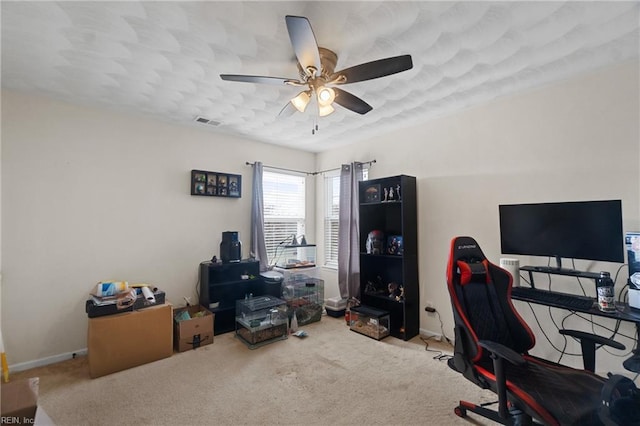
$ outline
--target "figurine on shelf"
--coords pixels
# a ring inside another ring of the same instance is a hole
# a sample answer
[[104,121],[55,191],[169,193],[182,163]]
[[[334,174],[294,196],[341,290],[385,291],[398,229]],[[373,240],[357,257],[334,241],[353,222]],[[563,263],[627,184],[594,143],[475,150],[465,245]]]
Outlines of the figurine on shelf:
[[401,293],[400,289],[397,283],[391,281],[388,285],[389,298],[396,300],[400,295]]
[[383,254],[384,242],[383,243],[384,234],[379,230],[372,230],[368,235],[366,242],[366,250],[367,254],[372,254],[376,255]]
[[395,255],[397,255],[400,247],[397,236],[390,236],[389,239],[387,250],[388,254]]
[[403,302],[404,300],[404,288],[401,284],[399,287],[399,294],[400,295],[396,296],[396,301],[399,302]]
[[370,281],[367,281],[367,283],[365,287],[365,293],[368,294],[373,294],[377,293],[377,289],[375,285],[375,284]]
[[391,187],[389,189],[389,201],[395,201],[395,196],[394,189],[395,188]]
[[382,201],[383,202],[387,202],[388,200],[388,189],[386,188],[384,188],[384,197]]
[[401,196],[400,185],[399,183],[396,187],[396,197],[399,202],[401,200]]

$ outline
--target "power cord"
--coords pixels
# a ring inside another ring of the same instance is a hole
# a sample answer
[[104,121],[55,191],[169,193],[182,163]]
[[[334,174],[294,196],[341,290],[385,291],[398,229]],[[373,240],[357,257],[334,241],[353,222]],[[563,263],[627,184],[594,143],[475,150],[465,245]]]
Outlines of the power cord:
[[[437,336],[433,335],[426,338],[420,336],[421,340],[425,343],[425,350],[437,354],[433,356],[433,359],[441,361],[445,361],[454,357],[452,355],[444,354],[442,350],[434,350],[429,348],[429,340],[433,339]],[[434,307],[430,306],[426,306],[425,311],[429,313],[435,313],[437,316],[440,324],[441,336],[449,345],[453,346],[451,340],[445,335],[443,323],[440,314]]]
[[429,348],[429,340],[436,338],[436,336],[434,335],[425,338],[421,334],[420,338],[425,344],[425,351],[431,352],[435,354],[432,359],[440,361],[445,361],[449,359],[453,358],[453,356],[448,354],[444,354],[442,350],[438,350],[432,349]]
[[443,324],[440,314],[435,308],[430,306],[425,306],[425,311],[429,313],[434,313],[437,315],[439,323],[440,323],[440,329],[442,338],[450,345],[453,346],[452,342],[446,335],[444,331]]

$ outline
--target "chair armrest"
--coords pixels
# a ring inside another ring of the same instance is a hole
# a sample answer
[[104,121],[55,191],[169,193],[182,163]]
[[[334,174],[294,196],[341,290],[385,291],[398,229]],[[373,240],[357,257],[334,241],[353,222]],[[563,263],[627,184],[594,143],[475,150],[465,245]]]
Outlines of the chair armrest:
[[520,354],[509,348],[499,343],[491,341],[485,340],[479,340],[478,345],[486,349],[490,352],[502,358],[507,360],[511,363],[519,366],[523,365],[527,362]]
[[[508,408],[506,371],[504,361],[504,359],[515,365],[520,366],[526,364],[526,360],[521,355],[509,348],[499,343],[486,340],[478,340],[478,345],[490,352],[490,356],[493,360],[494,372],[499,406],[498,409],[499,418],[505,421],[508,419]],[[501,421],[500,423],[507,424],[511,423]]]
[[595,372],[595,358],[596,344],[606,345],[621,350],[625,349],[624,345],[611,339],[582,331],[561,329],[558,333],[579,339],[581,346],[583,359],[584,369],[591,372]]
[[591,341],[597,344],[607,345],[616,349],[622,350],[626,349],[624,345],[618,342],[611,339],[586,332],[575,330],[562,329],[558,331],[560,334],[569,336],[574,337],[582,341],[585,340]]

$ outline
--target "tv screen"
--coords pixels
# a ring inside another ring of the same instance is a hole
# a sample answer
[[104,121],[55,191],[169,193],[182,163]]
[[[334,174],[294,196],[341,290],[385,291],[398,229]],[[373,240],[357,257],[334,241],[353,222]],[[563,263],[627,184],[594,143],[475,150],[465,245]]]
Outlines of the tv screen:
[[621,200],[607,200],[603,201],[592,201],[499,205],[499,211],[501,250],[503,254],[546,256],[559,258],[581,259],[624,263],[624,237],[622,225],[622,215]]

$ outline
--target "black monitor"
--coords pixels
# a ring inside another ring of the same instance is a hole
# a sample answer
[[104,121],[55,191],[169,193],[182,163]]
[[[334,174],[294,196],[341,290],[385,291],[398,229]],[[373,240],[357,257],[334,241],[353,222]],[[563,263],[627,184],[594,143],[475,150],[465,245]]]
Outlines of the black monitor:
[[624,263],[624,241],[621,200],[606,200],[602,201],[586,201],[499,205],[501,249],[503,254],[556,257],[557,268],[561,270],[561,258],[578,259]]

